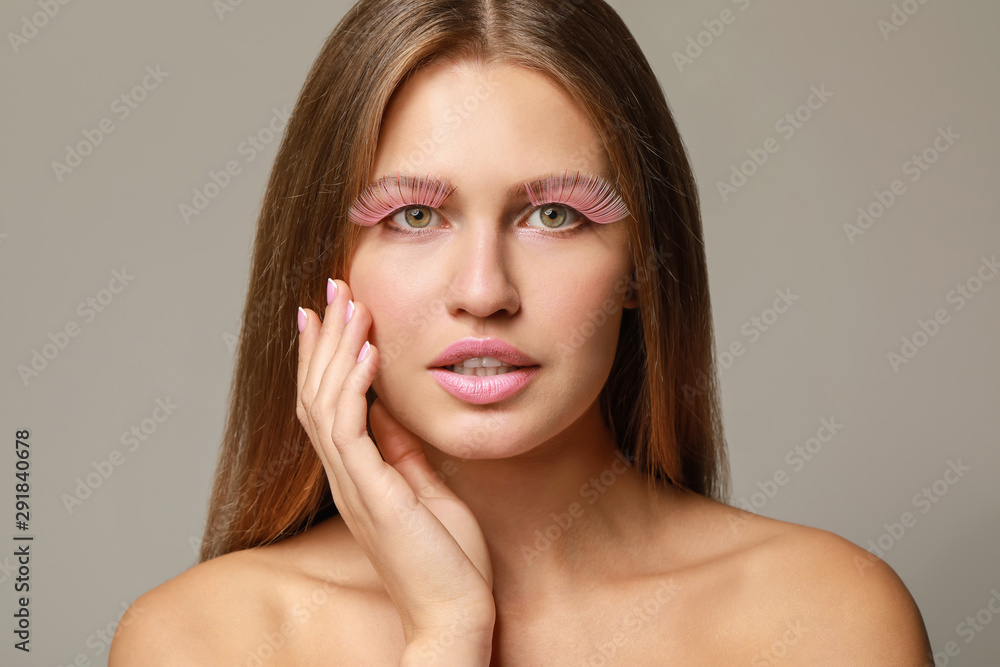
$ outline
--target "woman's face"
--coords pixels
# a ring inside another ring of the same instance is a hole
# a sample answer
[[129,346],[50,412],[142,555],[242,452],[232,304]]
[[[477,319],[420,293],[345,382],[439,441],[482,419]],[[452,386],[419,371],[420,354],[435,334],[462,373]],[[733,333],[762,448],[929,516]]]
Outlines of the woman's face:
[[[356,299],[370,310],[374,322],[368,339],[379,348],[380,366],[372,387],[399,421],[430,445],[453,457],[474,459],[511,457],[539,447],[573,444],[594,432],[575,433],[573,425],[595,402],[609,374],[615,353],[626,283],[632,267],[620,201],[580,197],[581,182],[554,189],[529,197],[522,183],[547,176],[596,176],[611,182],[607,159],[590,122],[564,91],[543,75],[520,67],[494,66],[487,70],[441,62],[415,72],[393,97],[383,117],[371,183],[392,175],[437,179],[446,186],[392,184],[369,200],[347,281]],[[530,357],[537,366],[530,381],[515,394],[501,400],[475,403],[453,396],[437,381],[434,361],[452,342],[466,337],[502,339]],[[595,223],[565,205],[535,206],[553,201],[585,208]]]

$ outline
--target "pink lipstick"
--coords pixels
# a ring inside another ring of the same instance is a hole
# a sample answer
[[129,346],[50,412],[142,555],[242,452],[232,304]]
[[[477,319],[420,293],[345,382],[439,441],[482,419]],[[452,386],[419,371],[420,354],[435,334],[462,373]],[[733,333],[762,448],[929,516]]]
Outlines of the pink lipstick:
[[[501,401],[518,393],[533,379],[540,366],[529,356],[505,341],[495,338],[464,338],[447,347],[430,365],[429,369],[439,385],[454,397],[472,404],[486,404]],[[463,366],[466,359],[481,358],[474,368],[486,367],[489,371],[479,371],[467,366],[465,374],[451,369],[456,365]],[[481,372],[490,372],[490,375],[474,375]],[[484,356],[492,359],[483,360]]]

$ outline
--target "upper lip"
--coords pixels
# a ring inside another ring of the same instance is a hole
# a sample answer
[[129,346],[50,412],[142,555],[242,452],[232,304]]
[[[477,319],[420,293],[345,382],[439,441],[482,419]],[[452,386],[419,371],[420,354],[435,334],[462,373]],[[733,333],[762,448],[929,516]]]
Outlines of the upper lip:
[[448,366],[458,363],[470,358],[487,356],[496,358],[507,365],[520,366],[535,366],[537,362],[514,346],[499,338],[481,338],[467,337],[454,342],[450,345],[431,362],[431,368]]

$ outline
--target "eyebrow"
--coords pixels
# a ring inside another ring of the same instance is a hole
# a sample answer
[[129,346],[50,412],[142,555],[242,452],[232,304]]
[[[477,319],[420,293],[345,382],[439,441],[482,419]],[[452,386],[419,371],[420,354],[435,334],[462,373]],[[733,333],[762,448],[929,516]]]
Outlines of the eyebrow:
[[[580,172],[569,173],[568,169],[563,173],[553,172],[536,178],[518,183],[510,187],[505,193],[507,200],[526,195],[526,187],[535,190],[542,188],[551,179],[557,187],[573,182],[584,183],[591,180],[606,187],[612,192],[619,196],[617,191],[606,178],[599,175]],[[367,193],[376,192],[384,187],[395,186],[398,190],[409,191],[415,191],[422,183],[425,188],[436,189],[443,189],[451,193],[458,189],[450,181],[428,175],[421,177],[408,174],[397,174],[385,174],[369,184],[355,202],[359,201]]]

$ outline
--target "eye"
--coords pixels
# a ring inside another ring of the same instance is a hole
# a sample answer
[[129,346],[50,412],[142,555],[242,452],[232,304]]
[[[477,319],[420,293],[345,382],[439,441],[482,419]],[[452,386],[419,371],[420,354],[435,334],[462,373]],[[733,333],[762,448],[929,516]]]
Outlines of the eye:
[[[567,206],[555,203],[551,203],[536,207],[526,220],[530,221],[538,216],[541,226],[536,228],[558,231],[558,232],[574,230],[586,224],[586,218],[574,209]],[[570,227],[571,222],[582,219],[584,222],[574,227]]]
[[431,225],[432,218],[437,215],[432,208],[424,205],[410,205],[398,210],[390,216],[390,219],[399,227],[405,230],[412,229],[424,229]]

